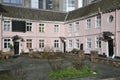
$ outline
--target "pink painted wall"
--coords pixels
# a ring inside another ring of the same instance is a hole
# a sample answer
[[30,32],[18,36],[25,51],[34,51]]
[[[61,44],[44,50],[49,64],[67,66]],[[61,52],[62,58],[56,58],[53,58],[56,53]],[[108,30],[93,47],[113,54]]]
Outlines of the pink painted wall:
[[[12,37],[16,35],[18,35],[22,37],[25,41],[25,42],[20,43],[23,45],[21,46],[23,50],[27,52],[28,50],[26,47],[26,39],[32,39],[32,46],[34,50],[42,50],[40,49],[39,48],[39,40],[41,39],[45,41],[45,47],[48,46],[53,48],[54,46],[54,40],[59,40],[59,42],[61,43],[59,36],[60,37],[64,37],[65,32],[63,23],[58,23],[60,22],[55,23],[51,22],[52,23],[48,22],[50,23],[44,22],[46,23],[42,22],[45,24],[45,32],[41,33],[40,31],[39,33],[39,23],[42,23],[40,22],[32,22],[32,27],[33,25],[32,32],[28,32],[22,33],[24,32],[18,32],[4,31],[3,34],[4,39],[5,38]],[[59,25],[59,32],[57,33],[54,32],[54,25],[57,25],[55,24]],[[61,44],[60,44],[59,45],[59,51],[61,47]],[[5,51],[6,51],[6,49],[2,49]]]
[[[33,32],[24,32],[26,33],[18,32],[4,31],[3,33],[3,37],[5,38],[10,37],[14,37],[12,36],[18,35],[24,38],[25,42],[21,43],[22,44],[22,48],[25,50],[27,49],[26,46],[26,39],[32,39],[33,45],[33,49],[36,50],[36,49],[40,50],[42,49],[39,49],[39,44],[38,44],[40,39],[46,40],[45,41],[45,46],[48,46],[52,48],[54,47],[54,40],[59,40],[60,42],[59,46],[60,45],[59,49],[62,50],[63,50],[63,46],[62,42],[61,42],[59,37],[66,37],[66,47],[67,51],[71,51],[74,47],[75,49],[75,40],[78,39],[79,39],[80,43],[83,43],[83,46],[86,53],[90,53],[91,50],[95,50],[99,51],[99,55],[100,54],[106,53],[106,42],[104,41],[102,41],[102,45],[101,49],[99,49],[95,48],[95,37],[99,36],[99,33],[101,33],[105,31],[109,31],[114,33],[113,34],[115,33],[115,26],[116,28],[117,33],[116,42],[117,45],[116,50],[117,50],[115,54],[116,56],[120,56],[120,48],[119,50],[120,46],[120,42],[119,44],[120,38],[120,21],[119,23],[120,19],[120,11],[116,11],[118,12],[113,12],[102,14],[101,15],[101,20],[102,18],[101,24],[101,28],[96,28],[96,22],[95,24],[96,16],[91,17],[92,24],[90,29],[87,30],[86,27],[86,21],[87,19],[80,20],[78,21],[74,21],[67,23],[61,22],[63,23],[57,22],[32,22],[33,24]],[[86,47],[86,40],[89,36],[90,37],[92,41],[92,48],[88,49]],[[40,33],[39,30],[39,23],[44,23],[45,25],[45,31],[44,33]],[[54,32],[54,26],[55,24],[60,25],[59,32],[57,33]],[[75,30],[75,23],[78,22],[79,22],[79,33],[76,33]],[[72,33],[68,33],[68,25],[71,24],[72,24]],[[72,45],[74,45],[70,48],[67,46],[69,45],[68,42],[70,40],[72,40]],[[109,22],[109,16],[112,15],[113,15],[113,21],[111,22]],[[2,28],[2,24],[0,20],[0,29]],[[1,40],[0,38],[0,42],[1,44]],[[117,18],[116,20],[114,19]],[[1,45],[0,48],[1,50]],[[57,50],[56,48],[55,50]]]

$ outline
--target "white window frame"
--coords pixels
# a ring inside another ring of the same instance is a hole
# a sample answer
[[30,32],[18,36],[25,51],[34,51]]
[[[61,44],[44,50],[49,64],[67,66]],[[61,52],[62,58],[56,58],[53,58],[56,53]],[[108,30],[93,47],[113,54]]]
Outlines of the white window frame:
[[90,29],[91,27],[91,19],[90,18],[86,20],[86,29]]
[[33,31],[32,28],[32,22],[26,22],[26,31],[28,32],[32,32]]
[[54,40],[54,48],[59,48],[59,40]]
[[39,41],[39,48],[44,48],[45,46],[45,40],[41,39]]
[[95,48],[101,48],[101,44],[100,37],[96,36],[95,39]]
[[40,33],[44,33],[45,31],[45,24],[41,23],[39,25],[39,31]]
[[88,49],[92,48],[92,39],[90,38],[86,38],[86,48]]
[[72,45],[72,40],[71,39],[69,40],[68,41],[69,48],[72,48],[73,44]]
[[[3,41],[3,47],[4,49],[8,49],[10,45],[11,41],[11,39],[9,38],[4,38]],[[6,43],[6,48],[5,46]],[[8,41],[5,41],[6,40]]]
[[75,25],[75,32],[79,33],[79,22],[76,22]]
[[[33,45],[32,40],[33,39],[26,39],[26,48],[31,49],[32,47],[32,43]],[[28,45],[29,43],[29,47]]]
[[[12,30],[11,27],[11,20],[4,20],[3,23],[3,30],[6,31],[11,31]],[[6,24],[6,22],[7,22],[7,23]]]
[[75,47],[78,48],[80,47],[80,44],[79,39],[76,39],[75,42]]
[[72,24],[68,24],[68,33],[72,33]]
[[55,24],[54,27],[54,31],[55,33],[59,33],[60,29],[59,25]]
[[101,26],[101,15],[98,15],[97,17],[96,15],[95,22],[96,23],[95,28],[100,28]]

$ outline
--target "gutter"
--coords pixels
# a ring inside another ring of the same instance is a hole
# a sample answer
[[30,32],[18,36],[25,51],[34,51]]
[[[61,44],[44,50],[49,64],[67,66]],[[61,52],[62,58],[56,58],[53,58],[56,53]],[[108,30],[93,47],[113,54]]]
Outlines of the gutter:
[[3,17],[1,13],[0,17],[1,21],[1,50],[3,50],[3,39],[2,41],[3,35],[3,24],[2,20],[3,22]]

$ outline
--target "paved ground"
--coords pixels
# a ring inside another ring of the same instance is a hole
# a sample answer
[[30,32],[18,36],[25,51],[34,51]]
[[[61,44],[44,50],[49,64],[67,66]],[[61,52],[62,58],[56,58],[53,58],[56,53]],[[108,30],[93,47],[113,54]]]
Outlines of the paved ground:
[[[50,71],[50,65],[49,65],[47,60],[43,59],[32,59],[26,56],[21,56],[17,58],[12,59],[14,58],[4,61],[5,62],[0,62],[0,70],[3,69],[9,69],[14,73],[15,73],[16,76],[18,76],[18,80],[54,80],[49,78],[48,79],[48,74]],[[97,64],[89,63],[91,62],[87,60],[86,63],[90,66],[91,66],[95,69],[99,70],[99,74],[89,77],[81,78],[65,79],[61,79],[64,80],[99,80],[103,79],[112,78],[120,77],[120,69],[119,67],[115,67],[108,65]],[[64,63],[65,66],[69,66],[71,65],[69,61],[65,60]],[[110,80],[114,80],[112,79],[107,79]],[[118,80],[120,80],[119,78]]]

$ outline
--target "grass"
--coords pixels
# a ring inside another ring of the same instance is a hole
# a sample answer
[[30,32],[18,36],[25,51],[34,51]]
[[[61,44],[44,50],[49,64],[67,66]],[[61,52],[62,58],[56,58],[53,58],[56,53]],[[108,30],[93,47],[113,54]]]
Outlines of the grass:
[[10,72],[6,71],[8,72],[4,72],[0,73],[0,80],[16,80],[15,76]]
[[52,78],[56,79],[63,78],[68,78],[79,77],[83,77],[93,74],[93,71],[89,68],[86,66],[81,70],[78,70],[74,68],[68,68],[58,71],[52,71],[49,73],[49,77]]

